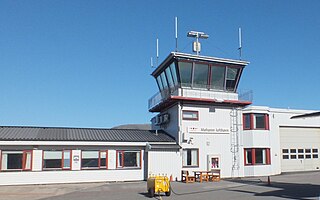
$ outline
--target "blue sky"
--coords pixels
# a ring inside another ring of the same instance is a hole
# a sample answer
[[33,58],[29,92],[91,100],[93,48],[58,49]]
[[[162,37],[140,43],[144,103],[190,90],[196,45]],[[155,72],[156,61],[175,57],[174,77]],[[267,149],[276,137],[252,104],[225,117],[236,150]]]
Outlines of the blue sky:
[[239,87],[243,89],[252,89],[254,94],[254,105],[261,105],[273,107],[320,110],[320,87],[320,1],[300,1],[296,0],[270,1],[200,1],[174,1],[170,0],[120,1],[91,1],[73,0],[30,1],[0,0],[0,67],[1,71],[0,86],[0,125],[57,126],[84,127],[111,127],[122,124],[135,123],[148,123],[153,114],[148,113],[147,100],[157,92],[157,85],[151,76],[150,57],[156,54],[156,37],[160,40],[160,62],[175,48],[174,31],[174,16],[179,17],[179,51],[190,53],[192,40],[186,37],[186,33],[191,30],[205,31],[211,37],[202,43],[202,55],[238,59],[238,26],[243,28],[243,59],[251,62],[245,70]]

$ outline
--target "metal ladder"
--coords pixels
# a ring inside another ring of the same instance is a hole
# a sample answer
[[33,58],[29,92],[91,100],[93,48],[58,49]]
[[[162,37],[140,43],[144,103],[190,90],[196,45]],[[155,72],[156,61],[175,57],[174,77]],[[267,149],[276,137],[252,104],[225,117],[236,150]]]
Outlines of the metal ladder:
[[239,122],[238,113],[239,109],[237,108],[232,108],[231,112],[230,113],[230,136],[231,142],[230,140],[231,148],[230,148],[232,155],[232,177],[234,177],[235,173],[236,172],[238,171],[240,167],[240,163],[239,146]]

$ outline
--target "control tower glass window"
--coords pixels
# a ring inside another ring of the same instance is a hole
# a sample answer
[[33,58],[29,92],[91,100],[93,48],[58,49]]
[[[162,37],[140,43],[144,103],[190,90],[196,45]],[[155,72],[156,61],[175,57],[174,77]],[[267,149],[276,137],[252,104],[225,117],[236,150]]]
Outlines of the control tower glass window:
[[168,84],[166,78],[165,72],[162,72],[160,76],[161,76],[162,84],[163,84],[163,88],[164,90],[168,89]]
[[174,83],[174,85],[178,85],[178,81],[177,77],[176,68],[174,63],[173,62],[170,66],[171,72],[173,77]]
[[219,90],[224,90],[225,71],[225,67],[213,66],[211,68],[211,84],[210,88],[212,89]]
[[166,68],[165,72],[168,80],[168,83],[171,89],[172,88],[174,87],[173,77],[172,77],[170,68],[168,68],[170,67]]
[[207,88],[208,82],[208,65],[203,64],[199,64],[195,63],[194,68],[193,86],[193,87],[198,88]]
[[163,90],[163,86],[161,78],[161,76],[159,75],[156,80],[157,80],[158,85],[161,92]]
[[182,87],[191,87],[191,83],[192,79],[191,80],[192,72],[192,63],[183,62],[179,62],[179,69],[181,84]]
[[226,85],[226,89],[229,91],[234,91],[235,89],[237,78],[238,73],[239,69],[235,68],[229,68],[228,66],[227,71]]

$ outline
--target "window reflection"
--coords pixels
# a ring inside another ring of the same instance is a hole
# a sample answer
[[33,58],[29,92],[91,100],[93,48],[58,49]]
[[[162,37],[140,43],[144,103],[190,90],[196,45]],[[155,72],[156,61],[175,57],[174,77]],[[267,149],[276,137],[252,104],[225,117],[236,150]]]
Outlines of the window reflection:
[[171,89],[172,88],[174,87],[173,79],[171,73],[169,66],[168,68],[166,68],[165,72],[167,77],[168,83]]
[[173,88],[178,85],[185,87],[202,88],[214,90],[235,92],[237,84],[239,73],[241,68],[234,66],[230,67],[216,64],[205,64],[181,60],[177,62],[178,66],[176,68],[175,61],[174,61],[161,72],[156,78],[160,91],[167,90],[170,88]]
[[209,88],[219,90],[224,90],[225,68],[225,67],[212,66],[211,69],[211,87]]
[[180,62],[179,63],[179,72],[180,74],[181,86],[190,87],[191,87],[191,82],[192,78],[191,80],[192,70],[192,63]]
[[227,71],[226,85],[226,89],[229,91],[234,91],[235,89],[237,76],[239,69],[235,68],[229,68],[228,66]]
[[163,89],[167,89],[168,87],[168,85],[165,74],[163,71],[160,76],[161,76],[162,83],[163,85]]
[[175,63],[172,63],[170,66],[171,72],[173,77],[174,85],[178,85],[177,75],[175,65]]
[[193,86],[193,87],[200,88],[207,88],[208,82],[208,65],[200,64],[195,64],[194,69]]
[[156,80],[157,80],[158,85],[160,89],[161,92],[163,90],[163,86],[160,75],[159,75]]

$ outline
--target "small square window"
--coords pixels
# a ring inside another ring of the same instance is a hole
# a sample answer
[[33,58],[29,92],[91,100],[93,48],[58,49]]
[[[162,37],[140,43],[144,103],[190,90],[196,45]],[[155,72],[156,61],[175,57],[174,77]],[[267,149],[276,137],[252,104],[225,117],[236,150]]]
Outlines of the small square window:
[[283,159],[289,159],[289,155],[283,155]]
[[311,159],[311,154],[306,154],[305,157],[307,159]]
[[311,153],[311,149],[305,149],[305,153]]
[[298,153],[304,153],[304,149],[298,149]]
[[288,149],[284,149],[283,148],[282,153],[289,153],[289,150]]
[[296,149],[290,149],[290,153],[296,153]]
[[183,112],[182,110],[182,116],[183,120],[197,120],[199,119],[199,115],[198,111],[188,111],[184,110]]
[[291,155],[290,158],[292,159],[296,159],[298,157],[295,155]]
[[183,162],[183,167],[195,167],[199,166],[198,159],[199,150],[197,149],[184,149],[183,152],[183,158],[182,156]]
[[318,154],[313,154],[313,158],[318,158]]
[[255,114],[254,117],[255,122],[254,126],[255,124],[255,129],[264,129],[266,128],[265,119],[265,114]]
[[298,155],[298,159],[304,159],[304,155]]
[[318,153],[318,149],[312,149],[313,154],[314,153]]

